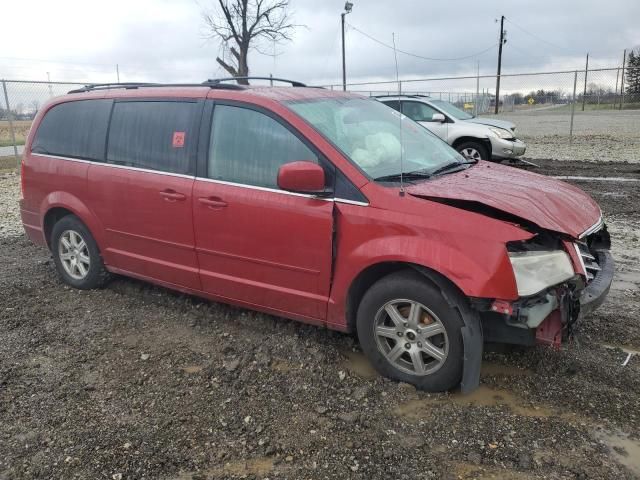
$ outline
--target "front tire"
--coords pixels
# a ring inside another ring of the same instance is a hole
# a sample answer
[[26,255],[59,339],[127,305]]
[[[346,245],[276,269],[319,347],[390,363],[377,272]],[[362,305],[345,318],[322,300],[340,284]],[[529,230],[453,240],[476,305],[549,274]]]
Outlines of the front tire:
[[77,289],[91,289],[103,286],[109,280],[109,275],[105,268],[96,242],[87,227],[74,215],[67,215],[60,219],[53,227],[51,237],[51,249],[57,272],[64,282]]
[[433,392],[449,390],[459,385],[462,375],[464,350],[461,329],[464,324],[461,312],[466,310],[464,306],[465,298],[451,288],[446,290],[446,298],[440,288],[415,271],[407,270],[391,274],[375,283],[365,294],[358,309],[357,320],[357,329],[361,347],[376,370],[386,377],[415,385],[418,389]]
[[488,150],[486,146],[479,142],[468,141],[460,144],[455,149],[468,160],[473,160],[477,161],[482,160],[490,160]]

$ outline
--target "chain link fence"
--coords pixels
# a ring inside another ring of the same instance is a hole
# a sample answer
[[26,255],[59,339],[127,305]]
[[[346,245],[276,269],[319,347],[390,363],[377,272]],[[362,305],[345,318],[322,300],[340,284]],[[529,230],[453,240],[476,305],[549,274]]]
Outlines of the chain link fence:
[[18,163],[33,119],[41,107],[51,98],[66,94],[69,90],[85,84],[83,83],[60,83],[62,82],[0,80],[0,161],[0,168],[11,165],[12,161],[8,159],[13,156]]
[[[500,97],[496,99],[496,75],[485,75],[429,78],[395,81],[395,80],[348,84],[347,89],[367,96],[404,94],[423,95],[445,100],[474,115],[495,116],[513,121],[517,126],[516,134],[528,144],[526,158],[549,158],[565,160],[618,161],[640,162],[640,86],[629,82],[630,78],[640,78],[640,72],[620,67],[616,68],[519,74],[505,74],[500,76]],[[86,83],[2,80],[0,95],[0,158],[14,157],[18,161],[33,118],[41,107],[51,98],[63,94]],[[342,84],[324,85],[330,89],[342,89]]]

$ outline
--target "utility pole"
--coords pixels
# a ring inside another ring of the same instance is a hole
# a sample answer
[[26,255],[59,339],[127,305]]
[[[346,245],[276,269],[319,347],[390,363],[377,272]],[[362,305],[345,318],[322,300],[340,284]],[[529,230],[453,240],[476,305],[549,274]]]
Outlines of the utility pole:
[[502,56],[502,52],[503,44],[506,43],[505,37],[504,24],[505,16],[503,15],[500,22],[500,35],[498,57],[498,65],[497,70],[496,89],[495,110],[495,114],[499,114],[499,106],[500,84],[501,68]]
[[52,86],[50,82],[50,72],[46,72],[48,81],[49,82],[48,85],[49,96],[52,97],[53,97],[53,93]]
[[587,88],[587,77],[588,73],[589,57],[589,53],[587,53],[586,58],[585,76],[584,79],[584,88],[582,102],[582,111],[586,110],[585,109],[585,103]]
[[117,83],[120,83],[120,81],[119,66],[120,65],[116,64],[116,71],[117,79]]
[[344,8],[345,11],[341,14],[342,45],[342,75],[343,91],[346,91],[346,69],[345,46],[345,16],[350,13],[353,7],[353,3],[346,1]]
[[480,79],[479,60],[477,60],[477,67],[476,88],[476,94],[474,104],[474,116],[478,116],[479,112],[478,101],[479,103],[479,85]]
[[625,94],[624,83],[625,68],[626,60],[626,49],[624,49],[623,56],[620,85],[621,85],[621,98],[620,105],[619,109],[622,110],[624,101],[624,92]]

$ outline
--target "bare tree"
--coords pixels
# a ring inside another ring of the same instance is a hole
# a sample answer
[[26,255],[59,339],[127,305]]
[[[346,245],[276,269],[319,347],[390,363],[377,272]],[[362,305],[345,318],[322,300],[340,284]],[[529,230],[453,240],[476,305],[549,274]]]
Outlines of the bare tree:
[[[215,61],[234,77],[244,77],[249,75],[248,56],[249,50],[253,49],[259,52],[260,41],[268,40],[274,42],[289,41],[296,25],[292,23],[290,14],[288,10],[290,0],[216,0],[214,11],[202,13],[206,25],[208,37],[218,39],[224,48],[229,48],[232,57],[228,62],[218,56]],[[247,80],[239,79],[237,83],[248,84]]]
[[32,119],[37,114],[40,108],[40,101],[35,99],[30,102],[30,106],[32,111]]

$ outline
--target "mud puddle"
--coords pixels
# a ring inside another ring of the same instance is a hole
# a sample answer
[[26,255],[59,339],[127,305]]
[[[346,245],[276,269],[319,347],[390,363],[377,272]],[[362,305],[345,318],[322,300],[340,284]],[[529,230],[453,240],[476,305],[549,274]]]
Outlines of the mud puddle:
[[596,436],[603,443],[610,448],[612,457],[621,464],[628,468],[632,472],[640,477],[640,441],[631,439],[625,434],[621,432],[614,432],[616,433],[602,431],[597,433]]
[[379,376],[378,372],[373,367],[363,353],[349,349],[342,352],[342,353],[346,358],[341,367],[363,378],[368,379],[373,379]]
[[532,480],[538,477],[526,473],[520,472],[510,469],[503,468],[503,469],[475,465],[463,462],[453,464],[453,470],[457,479],[466,480]]
[[481,377],[494,376],[525,376],[532,375],[533,371],[526,369],[520,368],[515,366],[503,364],[491,361],[483,361],[481,369]]
[[[347,358],[342,364],[343,368],[363,378],[372,379],[379,376],[378,372],[373,368],[368,360],[361,351],[346,350],[341,353]],[[492,376],[513,376],[532,375],[533,373],[530,369],[525,369],[510,365],[503,364],[491,361],[483,361],[481,371],[481,377]]]
[[239,460],[228,462],[221,466],[197,472],[181,473],[177,477],[173,477],[173,480],[190,480],[193,478],[229,478],[229,476],[238,476],[244,478],[248,476],[261,478],[270,472],[274,467],[274,458],[261,457],[259,458],[244,460]]
[[396,415],[413,420],[418,420],[428,417],[433,407],[451,404],[459,406],[492,407],[505,407],[514,413],[522,416],[543,418],[551,416],[555,413],[551,408],[545,406],[532,404],[527,405],[526,401],[513,393],[506,390],[495,389],[486,385],[482,385],[469,394],[454,393],[447,396],[440,396],[431,398],[412,400],[398,406],[394,411]]
[[602,344],[602,346],[608,349],[613,349],[611,350],[619,349],[628,354],[635,355],[640,355],[640,349],[637,349],[634,347],[618,345],[608,344]]

